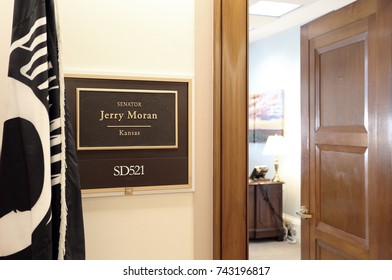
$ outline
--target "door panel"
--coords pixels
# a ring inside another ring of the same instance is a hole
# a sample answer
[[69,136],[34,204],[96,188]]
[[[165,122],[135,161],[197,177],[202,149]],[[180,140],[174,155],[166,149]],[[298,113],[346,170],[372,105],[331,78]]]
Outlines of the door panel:
[[[352,247],[360,246],[363,250],[367,250],[368,239],[367,232],[367,179],[367,155],[369,147],[366,142],[367,136],[366,122],[368,109],[366,100],[368,93],[366,89],[368,79],[366,66],[367,54],[367,25],[361,24],[362,28],[358,29],[358,24],[354,23],[341,30],[334,30],[310,41],[310,52],[314,58],[310,60],[310,69],[314,69],[314,81],[309,91],[315,95],[315,103],[311,104],[310,111],[315,113],[314,118],[311,122],[313,127],[310,134],[311,144],[311,162],[314,161],[315,169],[313,180],[314,192],[313,196],[314,222],[313,237],[316,241],[314,251],[318,252],[314,257],[319,258],[339,256],[336,252],[338,247],[345,255],[351,255]],[[343,243],[347,243],[347,251],[342,249]],[[328,242],[320,237],[329,236]]]
[[[377,203],[382,197],[373,195],[380,188],[386,188],[378,182],[374,169],[382,165],[378,157],[379,152],[378,139],[376,135],[377,127],[374,118],[383,118],[375,105],[390,93],[376,89],[386,88],[387,80],[380,80],[378,76],[379,48],[378,36],[381,26],[390,32],[392,27],[376,22],[383,17],[377,15],[386,13],[381,7],[392,8],[385,0],[373,1],[359,1],[312,23],[302,28],[302,82],[308,82],[302,89],[302,116],[305,127],[302,134],[304,153],[302,159],[302,203],[309,208],[313,218],[303,223],[303,251],[303,258],[318,259],[364,259],[392,257],[391,243],[386,241],[386,247],[380,251],[380,246],[373,246],[383,237],[375,225],[376,212],[386,212],[391,207]],[[373,7],[366,16],[364,9],[365,5]],[[384,58],[390,60],[391,56],[389,51]],[[315,26],[324,31],[317,34]],[[390,152],[390,146],[384,146],[386,152]],[[356,18],[358,14],[364,15],[361,19]],[[336,22],[342,22],[341,26],[336,26]],[[387,75],[392,76],[389,68]]]
[[[318,187],[320,200],[317,208],[319,212],[317,216],[319,219],[318,224],[322,223],[328,226],[335,231],[340,231],[346,233],[349,237],[353,235],[366,240],[366,222],[367,218],[366,203],[366,193],[364,173],[366,160],[364,154],[356,153],[330,151],[326,150],[319,151],[320,172],[319,170],[320,181]],[[348,181],[352,182],[349,184],[345,183]]]
[[317,60],[316,62],[318,74],[316,78],[319,85],[318,98],[319,96],[318,109],[319,115],[317,121],[320,122],[320,127],[337,126],[364,126],[365,110],[365,101],[366,97],[365,86],[367,79],[365,81],[366,67],[366,33],[357,36],[358,42],[353,42],[350,40],[339,41],[339,44],[328,45],[325,47],[316,49]]

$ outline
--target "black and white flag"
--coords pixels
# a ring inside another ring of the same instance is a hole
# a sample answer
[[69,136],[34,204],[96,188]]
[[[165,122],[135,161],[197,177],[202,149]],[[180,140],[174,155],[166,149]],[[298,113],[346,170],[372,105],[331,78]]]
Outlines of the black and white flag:
[[54,4],[53,0],[15,0],[11,43],[6,91],[1,94],[6,109],[3,115],[3,130],[0,134],[0,186],[0,259],[85,259],[84,232],[79,179],[74,140],[70,126],[64,91],[64,83],[60,66]]

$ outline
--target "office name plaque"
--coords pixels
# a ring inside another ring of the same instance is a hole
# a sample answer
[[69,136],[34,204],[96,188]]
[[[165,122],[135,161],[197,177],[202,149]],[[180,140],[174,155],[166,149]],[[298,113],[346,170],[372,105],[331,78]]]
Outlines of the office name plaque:
[[65,75],[65,91],[68,104],[70,118],[75,138],[81,186],[84,194],[120,192],[126,194],[141,193],[155,190],[159,192],[166,190],[181,189],[192,189],[192,140],[191,79],[161,78],[143,78],[76,75]]
[[77,116],[76,126],[77,132],[77,150],[102,150],[125,149],[172,149],[178,147],[178,92],[170,90],[126,89],[82,88],[77,88],[76,96],[77,104],[77,108],[76,112]]

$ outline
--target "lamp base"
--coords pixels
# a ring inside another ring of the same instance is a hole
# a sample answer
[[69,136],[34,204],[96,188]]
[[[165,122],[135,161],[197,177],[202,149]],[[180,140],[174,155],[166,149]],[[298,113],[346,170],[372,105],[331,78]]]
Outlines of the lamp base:
[[280,176],[277,174],[275,174],[272,180],[274,182],[281,182]]
[[279,182],[281,181],[280,177],[278,173],[279,167],[279,161],[277,155],[275,158],[274,166],[275,170],[275,174],[272,180],[274,182]]

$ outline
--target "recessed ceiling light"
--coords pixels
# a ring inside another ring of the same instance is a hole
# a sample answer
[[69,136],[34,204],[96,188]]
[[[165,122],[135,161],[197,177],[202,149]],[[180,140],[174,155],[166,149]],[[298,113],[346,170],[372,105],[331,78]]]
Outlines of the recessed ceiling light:
[[270,16],[275,17],[279,17],[288,13],[296,9],[302,5],[298,4],[280,2],[264,1],[259,1],[249,7],[249,12],[251,15]]

